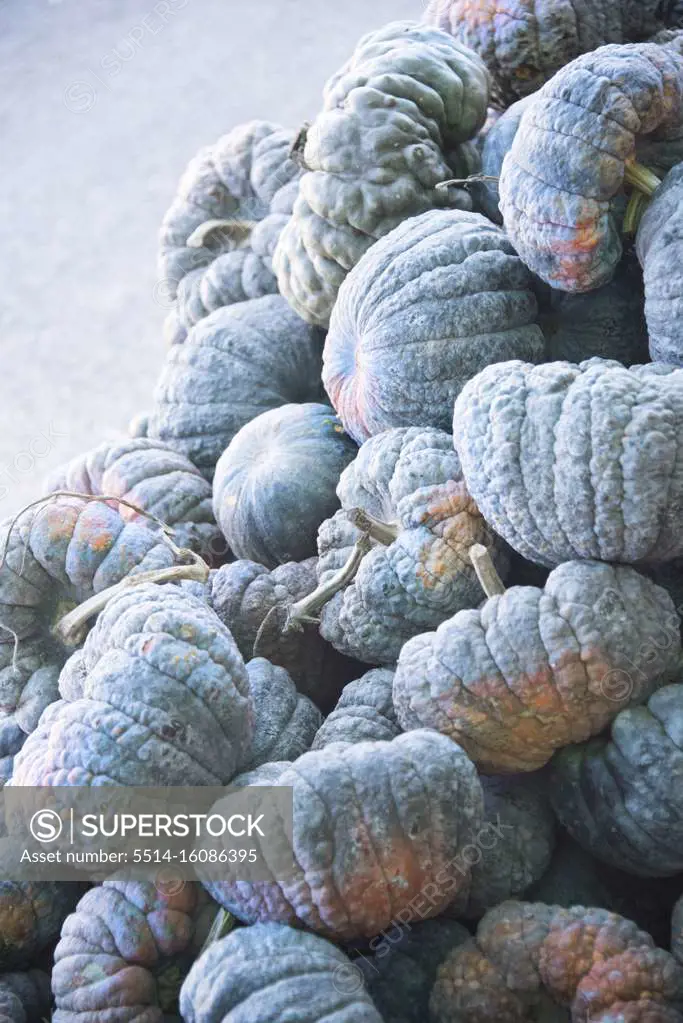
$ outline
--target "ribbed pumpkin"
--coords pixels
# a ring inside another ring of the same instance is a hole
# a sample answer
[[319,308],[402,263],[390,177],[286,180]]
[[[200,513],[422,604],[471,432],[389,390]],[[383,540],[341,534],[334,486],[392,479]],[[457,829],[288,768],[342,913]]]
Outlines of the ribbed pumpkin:
[[185,342],[170,349],[155,392],[155,406],[149,418],[147,433],[150,438],[163,441],[187,457],[210,479],[216,462],[239,429],[260,413],[284,404],[319,400],[325,396],[320,379],[322,335],[302,321],[279,295],[269,295],[216,310],[196,324]]
[[670,561],[683,555],[683,535],[680,529],[680,510],[683,499],[683,460],[678,456],[683,440],[683,372],[657,364],[627,369],[617,362],[595,358],[575,366],[561,361],[538,366],[513,362],[490,366],[467,385],[455,403],[453,433],[467,488],[491,527],[524,557],[549,567],[579,557],[638,564]]
[[50,992],[50,978],[43,970],[33,969],[25,972],[6,973],[0,976],[0,1018],[5,1023],[41,1023],[49,1016],[51,999]]
[[357,453],[357,447],[344,431],[340,421],[328,405],[309,403],[300,405],[288,404],[261,414],[245,425],[232,440],[217,463],[213,484],[214,513],[228,544],[238,557],[255,560],[269,569],[288,562],[303,560],[316,554],[317,527],[339,507],[336,489],[341,473]]
[[209,947],[193,966],[182,988],[180,1002],[182,1017],[186,1023],[223,1023],[227,1021],[250,1023],[270,1023],[274,1020],[291,1020],[297,1023],[383,1023],[358,977],[358,972],[341,950],[318,936],[273,923],[267,923],[239,929]]
[[109,878],[83,896],[72,915],[65,920],[55,952],[52,985],[56,1008],[53,1023],[118,1023],[122,1018],[144,1020],[148,1023],[161,1023],[173,1009],[181,984],[205,937],[215,910],[198,883],[164,884],[161,878],[157,884],[133,878],[123,873]]
[[263,658],[253,658],[246,666],[249,682],[249,694],[254,716],[253,731],[250,748],[243,765],[245,771],[249,771],[269,762],[293,761],[309,749],[323,721],[323,715],[308,698],[299,694],[291,678],[283,668],[275,666]]
[[683,82],[683,58],[672,49],[651,43],[619,46],[606,46],[574,59],[541,88],[525,110],[511,148],[504,159],[499,184],[501,210],[508,237],[524,262],[551,286],[570,292],[584,292],[603,285],[610,279],[623,252],[619,228],[609,205],[627,180],[638,180],[636,145],[639,136],[654,136],[664,139],[681,133]]
[[430,1001],[430,1020],[438,1023],[483,1023],[494,1019],[512,1023],[522,1023],[544,1013],[546,1018],[557,1018],[560,1011],[574,1023],[630,1021],[680,1023],[683,994],[683,970],[668,952],[656,947],[651,937],[627,919],[602,909],[577,906],[567,909],[558,906],[510,901],[488,912],[479,924],[475,938],[457,947],[440,967]]
[[401,730],[397,722],[392,700],[393,672],[386,669],[373,669],[345,686],[335,707],[319,728],[311,745],[312,749],[321,749],[333,743],[390,740],[399,734]]
[[645,288],[645,310],[651,359],[683,367],[683,332],[680,325],[683,311],[683,296],[676,277],[672,277],[672,268],[677,267],[683,252],[683,215],[681,203],[683,196],[683,163],[680,163],[669,173],[646,209],[638,230],[636,243],[638,256],[643,269]]
[[[265,766],[245,776],[249,783],[293,787],[293,867],[267,881],[205,881],[211,895],[240,920],[251,923],[268,921],[302,926],[340,942],[375,936],[399,916],[405,922],[438,915],[469,882],[469,865],[457,855],[482,823],[483,793],[473,764],[455,743],[433,731],[419,730],[386,742],[339,743],[305,754],[292,764]],[[287,841],[286,833],[271,834],[263,841],[275,848]],[[428,888],[431,902],[419,911],[415,901]],[[219,800],[212,812],[221,813]]]
[[[591,561],[563,563],[550,574],[543,590],[533,587],[515,587],[490,597],[480,609],[461,611],[434,631],[410,639],[400,652],[392,696],[401,727],[432,727],[459,742],[481,769],[489,774],[531,771],[543,766],[557,749],[599,733],[625,706],[641,701],[676,675],[681,649],[678,618],[668,593],[631,568]],[[651,637],[664,634],[666,643],[654,643]]]
[[194,324],[217,308],[277,292],[277,285],[271,264],[272,250],[290,214],[301,170],[289,155],[295,134],[267,121],[252,121],[235,128],[211,145],[202,148],[187,167],[179,183],[177,194],[164,217],[161,229],[158,271],[168,297],[177,301],[167,320],[166,332],[169,342],[182,342]]
[[538,362],[545,352],[542,333],[536,322],[538,309],[531,276],[501,230],[477,213],[434,210],[401,224],[369,250],[344,281],[334,308],[323,354],[323,383],[346,430],[359,442],[392,427],[425,426],[450,429],[453,402],[465,382],[490,363],[516,358]]
[[37,957],[58,937],[63,921],[72,910],[83,891],[83,884],[71,882],[67,883],[1,880],[0,885],[0,982],[4,971],[15,969],[24,969],[34,964]]
[[472,207],[468,194],[460,189],[437,189],[437,185],[463,170],[462,164],[472,162],[472,149],[463,158],[458,152],[459,145],[472,138],[485,121],[488,96],[488,75],[479,57],[445,33],[414,22],[394,22],[362,38],[348,62],[328,80],[324,88],[322,109],[308,130],[302,154],[305,166],[291,220],[282,232],[273,259],[280,290],[298,314],[309,322],[326,327],[342,281],[363,255],[376,242],[404,220],[438,206]]

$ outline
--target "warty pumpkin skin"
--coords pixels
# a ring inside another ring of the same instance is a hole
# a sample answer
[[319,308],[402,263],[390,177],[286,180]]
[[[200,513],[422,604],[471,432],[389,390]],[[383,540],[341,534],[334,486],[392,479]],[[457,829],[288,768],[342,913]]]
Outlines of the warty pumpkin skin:
[[503,217],[499,208],[499,199],[498,181],[505,156],[510,149],[518,130],[522,115],[532,101],[531,95],[512,103],[512,104],[498,116],[486,136],[482,148],[482,161],[481,174],[492,179],[474,183],[471,187],[478,206],[489,219],[496,224],[502,225]]
[[683,251],[683,163],[679,163],[667,176],[655,193],[641,220],[636,239],[636,250],[643,270],[645,289],[645,315],[647,323],[650,356],[653,360],[683,367],[683,331],[681,327],[683,312],[683,295],[674,271],[679,265]]
[[430,0],[425,15],[425,21],[453,34],[456,38],[479,54],[486,64],[493,81],[493,95],[496,102],[504,107],[535,91],[557,72],[576,57],[606,44],[640,40],[653,33],[662,25],[663,5],[656,0],[598,0],[588,4],[575,0],[480,0]]
[[[83,884],[76,882],[67,883],[26,881],[18,882],[0,880],[0,971],[23,969],[33,965],[35,958],[58,937],[63,921],[72,910],[83,891]],[[0,984],[3,976],[0,972]]]
[[369,943],[374,955],[360,955],[352,964],[363,976],[368,993],[380,1012],[383,1020],[393,1023],[424,1023],[428,1018],[430,996],[439,967],[452,951],[470,938],[469,932],[457,921],[439,918],[404,926],[397,922]]
[[[630,707],[620,713],[612,723],[609,736],[564,749],[552,762],[551,797],[556,814],[573,837],[599,860],[639,877],[671,876],[683,872],[683,802],[679,781],[683,767],[683,685],[670,685],[656,691],[644,706]],[[659,630],[656,641],[663,642],[665,638]]]
[[323,716],[312,701],[298,693],[292,680],[285,669],[273,665],[264,658],[254,658],[247,663],[246,668],[249,680],[249,693],[254,715],[253,730],[250,749],[243,765],[244,771],[250,771],[266,763],[273,762],[293,761],[309,749],[323,721]]
[[346,430],[360,443],[389,428],[413,426],[450,427],[453,402],[465,382],[490,363],[516,358],[534,362],[543,358],[544,340],[536,321],[538,311],[531,276],[501,230],[479,214],[456,211],[433,210],[404,222],[373,246],[349,274],[339,291],[323,353],[323,383]]
[[362,985],[357,982],[356,969],[340,949],[316,935],[273,923],[260,923],[248,928],[239,928],[207,949],[193,966],[181,989],[180,1008],[185,1023],[270,1023],[274,1020],[290,1020],[302,1023],[382,1023],[382,1019]]
[[430,1001],[430,1019],[435,1023],[484,1023],[494,1019],[500,1023],[526,1023],[545,1011],[543,1018],[568,1018],[574,1023],[618,1023],[680,1023],[683,998],[683,970],[668,952],[655,947],[652,937],[625,918],[602,909],[577,906],[566,909],[554,905],[509,901],[488,912],[478,926],[476,937],[457,947],[440,967]]
[[[91,450],[78,456],[49,474],[43,485],[43,494],[64,490],[95,496],[102,495],[122,498],[153,514],[174,529],[175,543],[208,555],[219,548],[220,533],[212,513],[211,486],[189,460],[166,444],[143,437],[105,442]],[[123,521],[145,521],[137,511],[123,504],[117,506]]]
[[0,976],[0,1019],[5,1023],[40,1023],[49,1017],[51,999],[50,988],[50,978],[43,970],[32,969],[25,972],[6,973]]
[[[250,784],[293,786],[293,868],[267,882],[205,882],[210,894],[241,921],[249,923],[268,921],[304,926],[332,940],[349,941],[373,937],[398,919],[409,921],[438,915],[452,899],[469,885],[468,861],[457,857],[480,827],[483,809],[482,789],[473,764],[456,744],[432,731],[420,730],[384,742],[337,743],[306,753],[292,764],[265,766],[245,776]],[[284,835],[268,837],[268,841],[287,841]],[[220,801],[213,810],[220,813]]]
[[292,217],[283,230],[272,261],[280,290],[298,314],[308,321],[326,327],[342,281],[369,248],[402,221],[440,205],[471,209],[471,200],[463,189],[437,189],[437,184],[463,174],[457,147],[473,137],[485,121],[488,96],[488,75],[479,57],[443,32],[409,21],[393,22],[361,39],[349,61],[328,81],[324,89],[322,110],[308,130],[303,155],[307,170],[301,178]]
[[295,134],[269,122],[254,120],[237,127],[211,145],[203,147],[188,165],[179,183],[177,195],[163,219],[159,243],[158,273],[165,285],[169,298],[178,300],[167,324],[167,337],[178,344],[196,322],[217,308],[277,292],[277,285],[270,261],[274,241],[290,215],[301,170],[289,155]]
[[655,363],[627,369],[617,362],[595,358],[577,365],[557,361],[537,367],[515,361],[489,367],[467,384],[454,406],[453,435],[467,488],[490,526],[524,557],[550,567],[575,558],[642,564],[670,561],[683,554],[683,534],[680,529],[680,509],[683,498],[683,463],[678,453],[683,441],[683,372]]
[[16,758],[11,785],[73,785],[112,784],[142,786],[171,785],[225,785],[235,775],[248,754],[253,726],[246,668],[230,634],[206,604],[176,587],[144,584],[111,598],[86,640],[83,651],[83,672],[69,675],[68,697],[50,706]]
[[629,567],[589,561],[564,563],[550,573],[544,589],[517,586],[488,599],[480,609],[460,611],[436,630],[408,640],[400,653],[392,693],[399,722],[403,728],[433,727],[457,741],[485,773],[529,772],[545,765],[557,749],[597,734],[627,705],[645,700],[656,689],[676,676],[681,649],[678,618],[668,593]]
[[389,535],[366,554],[352,583],[330,600],[322,610],[320,632],[337,650],[370,664],[393,665],[405,640],[436,625],[461,608],[474,606],[482,600],[482,592],[469,559],[469,548],[479,542],[490,548],[496,567],[505,574],[508,554],[488,526],[465,487],[460,466],[450,435],[440,430],[413,428],[392,429],[368,440],[341,477],[337,490],[343,509],[321,525],[318,537],[318,577],[323,584],[346,562],[360,532],[348,517],[356,508],[391,526]]
[[148,434],[150,438],[163,441],[190,459],[206,477],[211,478],[218,459],[240,428],[261,413],[284,404],[325,399],[320,379],[322,334],[302,321],[279,295],[271,295],[219,309],[199,322],[183,344],[171,348],[156,388],[154,411],[149,415]]
[[277,614],[267,618],[273,609],[281,609],[284,617],[287,608],[313,591],[317,586],[316,557],[299,562],[291,562],[277,567],[271,571],[253,561],[239,560],[223,566],[211,575],[209,604],[230,631],[244,660],[248,661],[257,654],[286,669],[300,693],[309,697],[323,713],[328,713],[335,705],[344,683],[358,675],[359,665],[336,651],[315,629],[283,631]]
[[339,507],[336,489],[341,473],[357,453],[357,446],[344,431],[340,421],[328,405],[307,403],[284,405],[261,414],[245,425],[232,440],[218,461],[213,482],[213,501],[214,513],[228,544],[238,557],[254,560],[271,569],[291,561],[300,561],[315,555],[317,531],[321,523]]
[[122,874],[112,876],[86,893],[63,925],[60,940],[55,950],[52,986],[55,1002],[54,1023],[118,1023],[123,1019],[159,1023],[168,1018],[164,1013],[171,1011],[183,978],[197,954],[215,911],[198,883],[184,883],[177,891],[171,886],[133,879]]
[[611,199],[621,191],[627,171],[636,158],[636,139],[646,134],[662,140],[680,133],[683,98],[683,58],[670,48],[650,43],[619,46],[606,46],[575,59],[543,86],[523,113],[517,134],[504,160],[499,183],[500,207],[509,239],[527,266],[553,287],[570,292],[590,291],[609,281],[621,256],[622,245],[618,226],[610,211]]
[[335,707],[318,729],[311,745],[314,750],[322,749],[332,743],[341,742],[381,741],[390,740],[401,733],[401,729],[397,722],[392,699],[393,671],[379,668],[368,671],[360,678],[350,682],[345,686]]
[[15,655],[14,643],[4,643],[0,645],[0,789],[12,773],[15,754],[20,750],[28,735],[34,732],[44,708],[59,698],[58,682],[64,653],[59,644],[43,636],[23,641]]

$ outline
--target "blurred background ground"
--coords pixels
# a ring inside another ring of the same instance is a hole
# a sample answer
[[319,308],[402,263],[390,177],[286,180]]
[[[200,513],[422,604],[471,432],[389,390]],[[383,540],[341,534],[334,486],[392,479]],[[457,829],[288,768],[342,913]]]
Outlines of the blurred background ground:
[[132,415],[147,408],[166,351],[160,334],[166,310],[155,289],[156,233],[182,171],[196,150],[246,119],[263,118],[294,127],[315,115],[323,82],[350,53],[359,36],[393,19],[421,17],[422,0],[223,0],[0,0],[0,259],[2,266],[0,297],[0,520],[39,494],[41,479],[50,468],[125,428]]

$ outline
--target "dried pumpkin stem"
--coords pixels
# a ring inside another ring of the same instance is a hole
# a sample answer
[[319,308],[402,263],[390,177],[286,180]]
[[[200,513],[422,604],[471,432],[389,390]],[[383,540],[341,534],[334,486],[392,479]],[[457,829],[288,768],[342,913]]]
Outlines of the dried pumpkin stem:
[[365,534],[358,539],[345,565],[328,580],[317,587],[312,593],[290,606],[284,632],[295,631],[301,631],[304,623],[319,624],[319,619],[315,616],[335,594],[347,586],[355,577],[364,557],[373,547],[369,536]]
[[660,178],[655,174],[650,169],[636,161],[628,161],[625,165],[624,179],[625,183],[630,185],[648,197],[652,196],[661,183]]
[[233,235],[238,242],[246,241],[250,236],[256,223],[251,221],[223,219],[212,219],[202,223],[191,233],[186,242],[186,246],[194,248],[202,248],[210,234],[216,231]]
[[198,958],[213,944],[221,939],[231,932],[235,927],[237,922],[235,917],[228,911],[221,907],[216,914],[210,929],[199,953]]
[[470,559],[482,588],[488,598],[505,593],[505,587],[495,568],[490,554],[487,548],[481,544],[474,544],[469,551]]
[[397,524],[385,522],[376,518],[362,508],[357,507],[346,511],[347,519],[361,531],[386,547],[393,543],[399,537],[399,530]]
[[435,187],[442,190],[451,187],[457,187],[466,188],[471,184],[487,182],[498,182],[499,178],[495,176],[480,174],[472,174],[465,178],[455,179],[450,179],[437,183]]
[[289,156],[291,160],[304,170],[310,170],[305,160],[304,151],[307,140],[308,132],[312,123],[307,121],[302,124],[289,150]]
[[125,578],[118,583],[93,595],[59,620],[53,630],[55,636],[68,646],[78,645],[82,640],[85,627],[90,619],[101,612],[113,597],[134,587],[149,583],[161,584],[189,580],[204,582],[208,579],[210,570],[205,561],[194,552],[183,548],[176,548],[181,555],[193,559],[190,564],[174,566],[142,572]]
[[625,235],[635,235],[637,231],[646,208],[649,204],[648,198],[640,191],[634,190],[630,197],[624,217],[622,228]]

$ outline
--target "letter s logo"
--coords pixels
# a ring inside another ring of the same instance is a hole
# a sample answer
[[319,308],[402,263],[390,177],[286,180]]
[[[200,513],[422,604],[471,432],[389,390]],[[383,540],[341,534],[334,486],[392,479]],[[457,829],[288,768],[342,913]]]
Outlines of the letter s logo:
[[60,816],[55,810],[47,809],[43,809],[34,813],[29,822],[29,828],[34,838],[39,842],[44,843],[50,843],[56,840],[61,834],[63,827],[63,822]]

